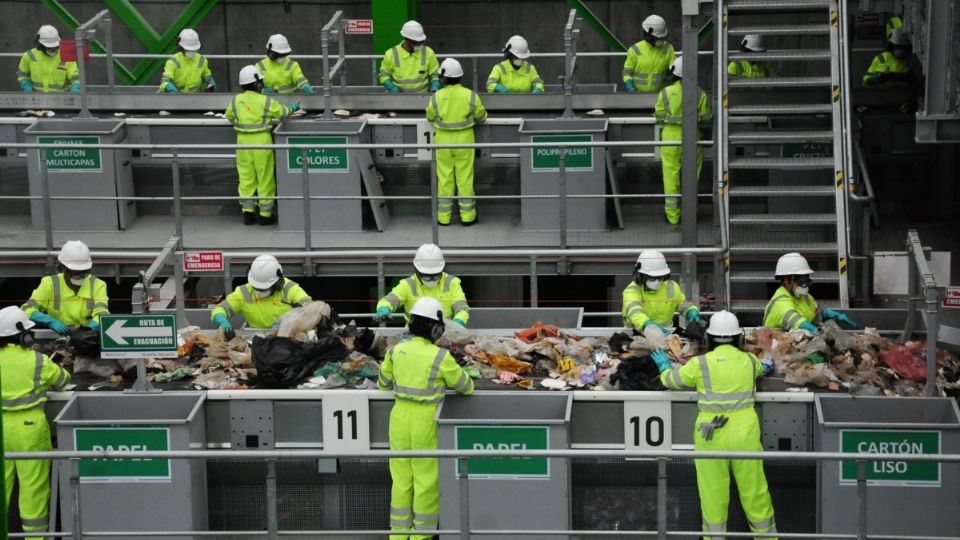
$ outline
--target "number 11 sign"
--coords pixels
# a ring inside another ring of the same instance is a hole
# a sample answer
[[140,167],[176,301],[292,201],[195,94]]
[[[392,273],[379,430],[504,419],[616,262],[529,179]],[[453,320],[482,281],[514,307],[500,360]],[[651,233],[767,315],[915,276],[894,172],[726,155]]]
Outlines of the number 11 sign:
[[324,450],[332,452],[343,451],[368,450],[370,446],[369,409],[367,396],[360,393],[355,394],[340,390],[336,391],[336,395],[325,394],[322,400],[322,429]]

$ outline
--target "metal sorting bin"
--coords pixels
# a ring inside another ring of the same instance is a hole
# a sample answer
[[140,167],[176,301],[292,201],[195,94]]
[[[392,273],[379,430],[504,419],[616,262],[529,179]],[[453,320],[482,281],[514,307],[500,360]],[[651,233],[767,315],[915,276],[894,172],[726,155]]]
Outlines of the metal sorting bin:
[[[207,529],[207,503],[206,464],[204,460],[150,460],[81,460],[78,466],[80,485],[80,503],[83,529],[91,531],[202,531]],[[59,450],[183,450],[202,449],[205,444],[204,392],[165,392],[161,394],[75,394],[55,419]],[[62,462],[59,469],[61,518],[64,528],[72,530],[73,516],[73,490],[70,480],[73,469],[72,462]],[[136,533],[121,538],[137,538]]]
[[[608,119],[522,119],[519,129],[522,142],[597,142],[605,140],[608,123]],[[565,166],[565,195],[606,195],[606,172],[605,149],[601,147],[572,147],[566,149]],[[552,147],[534,147],[521,149],[521,195],[560,195],[559,157],[562,148]],[[606,198],[575,198],[566,200],[566,222],[568,230],[607,230]],[[521,230],[560,230],[560,199],[524,198],[521,202]]]
[[[287,120],[274,131],[277,144],[314,144],[307,152],[309,192],[310,196],[360,196],[362,178],[356,150],[340,149],[335,146],[369,142],[369,133],[365,131],[366,121]],[[311,231],[363,231],[362,201],[358,199],[342,199],[320,200],[313,199],[310,204]],[[278,195],[303,197],[304,193],[303,184],[302,149],[277,149],[277,165]],[[302,200],[278,200],[279,215],[278,220],[280,230],[304,230],[304,208]]]
[[[468,450],[481,449],[517,449],[540,450],[569,448],[569,428],[572,404],[572,394],[479,392],[471,396],[447,396],[437,413],[439,448]],[[470,524],[471,529],[510,529],[569,530],[571,526],[571,481],[569,460],[549,458],[473,458],[468,465]],[[440,464],[440,529],[460,529],[459,466],[456,459],[441,459]],[[560,538],[558,536],[496,535],[502,539]],[[456,537],[443,535],[451,540]]]
[[[857,397],[817,395],[815,405],[817,421],[815,445],[817,451],[857,453],[953,454],[960,452],[960,414],[955,400],[947,398],[915,398]],[[955,463],[872,461],[866,463],[867,495],[867,533],[889,535],[937,535],[960,529],[960,465]],[[857,462],[822,461],[818,463],[819,533],[857,533]]]
[[[49,196],[54,197],[70,196],[123,197],[134,196],[130,149],[121,150],[59,146],[42,149],[45,158]],[[125,229],[136,220],[136,209],[134,200],[52,200],[50,204],[52,229],[63,231],[115,231]],[[28,142],[54,145],[126,143],[124,121],[111,119],[40,119],[24,130]],[[31,196],[42,196],[43,189],[40,165],[40,149],[30,149],[28,153],[29,192]],[[43,200],[31,200],[32,227],[40,229],[44,228]]]

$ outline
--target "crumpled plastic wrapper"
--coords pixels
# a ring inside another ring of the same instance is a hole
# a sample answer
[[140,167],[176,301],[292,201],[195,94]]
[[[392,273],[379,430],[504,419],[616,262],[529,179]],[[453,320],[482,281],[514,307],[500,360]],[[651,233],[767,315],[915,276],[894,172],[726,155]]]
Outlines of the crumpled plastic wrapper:
[[314,301],[302,307],[293,308],[279,317],[279,328],[276,334],[280,337],[287,337],[296,338],[302,341],[307,340],[306,336],[309,331],[314,330],[323,322],[329,320],[331,313],[331,307],[323,301]]

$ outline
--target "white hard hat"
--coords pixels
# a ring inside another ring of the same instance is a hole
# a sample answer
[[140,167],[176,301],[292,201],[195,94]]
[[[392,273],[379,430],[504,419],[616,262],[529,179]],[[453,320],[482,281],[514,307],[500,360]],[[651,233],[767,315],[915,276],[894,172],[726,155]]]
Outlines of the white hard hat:
[[292,50],[286,37],[281,34],[275,34],[270,36],[266,46],[267,50],[282,54],[289,54]]
[[401,36],[415,42],[425,41],[427,38],[424,32],[422,25],[418,22],[414,20],[410,20],[403,24],[400,32]]
[[664,256],[661,252],[653,250],[644,250],[639,256],[636,264],[640,266],[639,273],[654,277],[665,276],[669,274],[670,270],[667,264]]
[[807,261],[801,254],[795,252],[788,253],[780,257],[776,266],[775,277],[795,275],[809,275],[814,273]]
[[434,244],[428,243],[420,246],[416,252],[413,263],[416,270],[424,274],[429,275],[437,274],[443,271],[445,264],[443,254],[440,248]]
[[510,37],[503,50],[513,55],[520,59],[525,59],[530,57],[530,52],[526,39],[519,35],[515,35]]
[[242,68],[239,74],[238,82],[241,86],[253,83],[263,78],[262,76],[257,68],[253,65],[247,65]]
[[894,45],[899,46],[907,47],[911,44],[909,37],[906,32],[904,32],[902,28],[895,28],[892,32],[889,38],[889,42]]
[[195,51],[200,49],[201,45],[198,33],[194,30],[189,28],[181,31],[179,35],[179,40],[178,45],[187,51]]
[[437,299],[430,297],[420,297],[411,309],[410,315],[415,315],[427,318],[436,321],[442,321],[442,305]]
[[750,35],[745,35],[741,42],[741,46],[753,52],[762,52],[766,50],[762,36],[758,34],[748,34]]
[[65,242],[58,256],[58,261],[68,269],[78,271],[89,270],[92,266],[92,261],[89,248],[86,244],[78,240],[73,240]]
[[50,25],[43,25],[38,29],[37,38],[41,45],[51,48],[60,47],[60,37],[56,28]]
[[728,337],[742,335],[743,331],[736,316],[732,313],[723,309],[715,314],[710,318],[706,334],[717,337]]
[[6,337],[16,335],[35,326],[34,322],[30,321],[25,313],[21,308],[14,306],[10,306],[0,310],[0,337]]
[[252,263],[247,277],[250,284],[257,289],[268,289],[274,285],[280,278],[282,274],[282,268],[279,262],[274,256],[265,254],[257,257]]
[[671,69],[671,73],[677,77],[682,77],[682,70],[683,60],[682,56],[676,58],[670,68]]
[[444,77],[455,78],[462,77],[464,73],[461,65],[455,58],[445,58],[440,66],[440,75]]
[[668,33],[666,22],[663,18],[657,15],[651,15],[642,21],[642,30],[649,32],[654,36],[658,38],[663,38],[667,37]]

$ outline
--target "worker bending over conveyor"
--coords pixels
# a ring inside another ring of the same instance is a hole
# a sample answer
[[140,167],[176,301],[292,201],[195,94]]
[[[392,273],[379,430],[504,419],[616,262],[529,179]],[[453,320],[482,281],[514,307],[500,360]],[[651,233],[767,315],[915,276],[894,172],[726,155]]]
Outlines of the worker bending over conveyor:
[[189,28],[181,31],[179,35],[178,48],[181,49],[166,61],[160,85],[160,91],[168,93],[185,93],[212,92],[216,91],[216,84],[212,76],[207,58],[199,53],[201,45],[198,33],[194,30]]
[[674,326],[674,314],[678,313],[687,320],[687,334],[693,338],[703,337],[700,332],[702,320],[698,307],[688,301],[679,284],[670,278],[670,270],[662,253],[652,250],[644,250],[638,257],[633,274],[633,280],[622,292],[622,315],[625,326],[632,327],[636,330],[642,332],[649,326],[654,326],[665,335],[669,334]]
[[774,275],[780,286],[765,307],[763,320],[764,327],[790,331],[799,329],[814,334],[817,330],[816,325],[825,320],[832,320],[853,327],[857,326],[857,322],[844,313],[828,309],[822,309],[810,293],[811,276],[814,272],[810,267],[806,259],[800,253],[787,253],[779,258]]
[[536,68],[527,60],[531,55],[527,41],[520,35],[510,37],[503,50],[505,60],[495,65],[487,79],[487,91],[501,93],[540,93],[544,91],[543,81],[539,75]]
[[283,277],[282,268],[277,259],[271,255],[265,254],[257,257],[253,262],[248,272],[248,283],[238,287],[211,311],[211,320],[222,330],[228,339],[232,339],[235,332],[229,318],[236,314],[241,314],[249,327],[258,328],[272,328],[282,315],[294,307],[301,307],[311,302],[311,298],[296,282]]
[[417,249],[413,262],[416,273],[399,282],[388,295],[378,301],[374,323],[384,320],[402,305],[408,320],[410,311],[420,298],[427,297],[439,300],[444,318],[450,318],[461,326],[466,326],[469,320],[469,307],[459,278],[444,272],[445,262],[441,249],[433,244],[424,244]]
[[44,25],[39,28],[35,41],[35,48],[26,51],[21,58],[17,72],[18,83],[24,92],[32,92],[37,91],[47,93],[68,91],[75,93],[80,92],[79,71],[76,62],[72,61],[64,62],[61,57],[60,48],[61,41],[57,29],[50,25]]
[[106,283],[91,274],[92,262],[89,248],[80,240],[71,240],[64,244],[58,256],[57,274],[43,277],[29,300],[21,307],[31,320],[48,328],[61,335],[68,335],[72,327],[86,326],[98,330],[101,315],[109,314],[108,299]]
[[425,45],[426,37],[422,25],[414,20],[406,22],[401,29],[402,42],[386,51],[382,60],[378,78],[379,83],[390,93],[421,93],[434,92],[440,89],[439,63],[433,49]]

